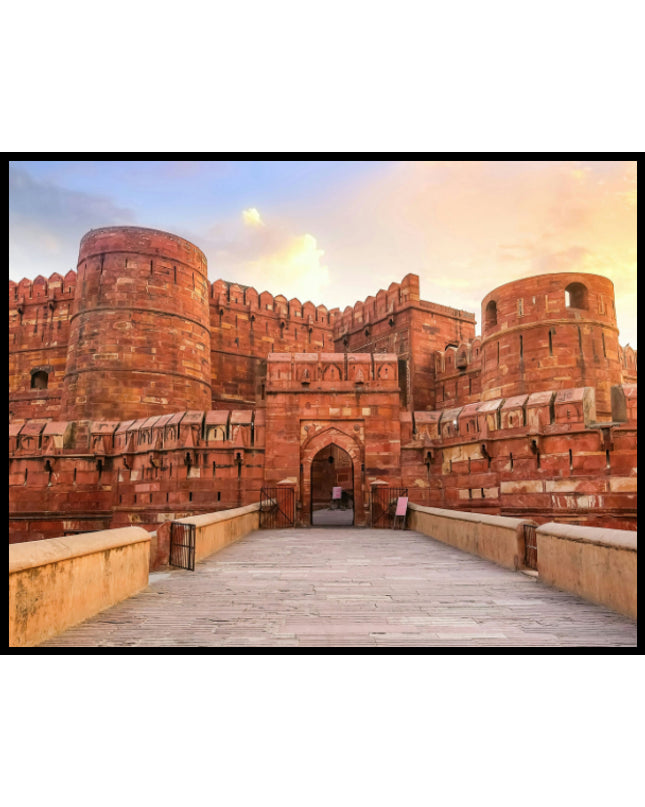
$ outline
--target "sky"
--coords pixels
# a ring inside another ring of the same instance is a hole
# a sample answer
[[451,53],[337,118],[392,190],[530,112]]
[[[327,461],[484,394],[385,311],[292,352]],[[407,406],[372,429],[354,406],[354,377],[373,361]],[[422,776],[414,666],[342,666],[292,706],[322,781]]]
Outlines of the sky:
[[170,231],[191,241],[206,253],[211,281],[220,278],[332,308],[352,305],[412,272],[420,276],[421,299],[475,312],[480,333],[481,299],[498,285],[535,274],[569,271],[597,273],[609,277],[615,286],[619,341],[636,348],[636,163],[631,161],[542,160],[528,161],[282,161],[11,161],[10,166],[10,279],[17,280],[75,269],[80,239],[91,228],[115,225],[135,225]]

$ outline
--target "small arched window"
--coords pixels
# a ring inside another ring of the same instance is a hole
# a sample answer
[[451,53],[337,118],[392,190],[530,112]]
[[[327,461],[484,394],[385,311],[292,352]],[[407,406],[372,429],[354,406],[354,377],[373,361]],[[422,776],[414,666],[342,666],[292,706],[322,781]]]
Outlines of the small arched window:
[[47,389],[48,385],[48,373],[44,371],[40,370],[41,371],[32,372],[31,379],[31,389]]
[[565,290],[565,300],[567,308],[573,308],[584,309],[588,308],[587,299],[587,289],[583,284],[575,282],[568,285]]
[[487,305],[485,311],[485,323],[487,328],[489,328],[497,325],[497,306],[495,301],[491,300]]

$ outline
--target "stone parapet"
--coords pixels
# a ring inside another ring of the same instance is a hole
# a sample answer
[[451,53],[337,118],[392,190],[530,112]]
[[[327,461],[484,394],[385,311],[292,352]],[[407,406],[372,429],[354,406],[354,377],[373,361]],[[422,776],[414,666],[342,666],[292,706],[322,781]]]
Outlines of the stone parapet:
[[12,648],[33,646],[134,594],[146,587],[148,580],[150,537],[146,530],[136,527],[126,528],[18,544],[9,546],[9,644]]
[[537,551],[539,576],[542,581],[557,588],[568,591],[636,619],[637,615],[637,531],[595,528],[549,522],[537,528]]
[[487,559],[507,568],[516,570],[523,567],[524,551],[524,525],[535,523],[529,520],[447,510],[420,506],[412,503],[409,507],[408,527],[455,547]]
[[213,513],[179,519],[181,523],[194,525],[196,529],[195,534],[195,562],[203,560],[226,546],[242,538],[259,527],[259,502],[243,507],[235,508]]

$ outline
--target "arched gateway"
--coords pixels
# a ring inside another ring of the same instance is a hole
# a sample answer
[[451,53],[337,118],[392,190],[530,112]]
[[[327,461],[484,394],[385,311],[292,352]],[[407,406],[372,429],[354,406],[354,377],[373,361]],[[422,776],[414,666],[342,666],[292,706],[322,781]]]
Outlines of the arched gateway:
[[354,496],[353,467],[350,455],[333,443],[318,451],[311,464],[311,510],[310,514],[312,526],[352,526],[354,522]]
[[345,495],[339,507],[345,507],[346,518],[336,516],[336,522],[359,524],[364,523],[364,498],[362,482],[362,469],[364,449],[359,441],[336,428],[332,427],[314,436],[301,447],[301,476],[300,485],[302,501],[301,518],[314,526],[321,522],[322,515],[315,514],[330,509],[332,488],[341,486]]

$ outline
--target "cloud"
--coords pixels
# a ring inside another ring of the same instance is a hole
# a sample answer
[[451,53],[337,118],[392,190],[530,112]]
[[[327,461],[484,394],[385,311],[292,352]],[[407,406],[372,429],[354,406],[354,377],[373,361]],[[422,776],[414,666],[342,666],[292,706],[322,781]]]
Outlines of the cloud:
[[48,275],[56,271],[63,274],[76,266],[80,239],[89,230],[97,227],[133,223],[134,215],[131,210],[118,206],[109,197],[69,190],[53,183],[36,181],[27,171],[10,164],[9,181],[10,216],[9,221],[10,243],[9,258],[10,278],[17,281],[25,277],[34,277],[38,274]]
[[318,247],[316,238],[308,233],[301,236],[292,237],[277,251],[271,254],[262,256],[255,261],[251,261],[248,267],[250,274],[260,281],[258,285],[264,288],[272,286],[289,297],[297,297],[302,302],[312,299],[319,302],[323,293],[330,285],[330,270],[322,261],[324,251]]
[[274,294],[282,294],[289,298],[297,297],[302,303],[310,300],[317,304],[325,303],[332,307],[327,301],[331,278],[330,268],[323,260],[325,252],[319,245],[317,238],[309,232],[301,233],[294,232],[294,227],[289,221],[272,218],[265,222],[257,208],[246,208],[237,220],[223,219],[216,222],[204,233],[196,235],[195,239],[207,255],[210,280],[220,278],[255,287],[259,292],[267,290]]
[[246,209],[242,213],[242,218],[245,224],[249,226],[264,226],[264,223],[261,218],[259,211],[255,207]]

